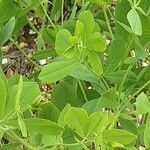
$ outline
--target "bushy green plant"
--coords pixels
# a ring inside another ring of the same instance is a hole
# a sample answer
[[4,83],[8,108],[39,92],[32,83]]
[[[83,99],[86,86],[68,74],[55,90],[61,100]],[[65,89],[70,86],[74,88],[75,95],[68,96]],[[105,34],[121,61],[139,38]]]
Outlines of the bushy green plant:
[[[34,150],[110,150],[118,149],[129,150],[139,149],[140,145],[150,150],[150,74],[149,59],[150,37],[150,1],[146,0],[117,0],[113,2],[110,0],[58,0],[49,1],[45,0],[0,0],[0,60],[1,64],[0,75],[0,137],[1,141],[0,150],[21,150],[25,149]],[[2,61],[6,53],[2,51],[2,47],[6,45],[13,45],[23,54],[25,59],[34,65],[33,73],[26,76],[15,74],[8,78],[4,75]],[[26,25],[29,25],[32,30],[36,33],[36,49],[30,58],[18,44],[16,44],[21,32]],[[53,89],[45,93],[51,96],[45,99],[39,86],[44,84],[51,85]],[[38,29],[30,19],[35,16],[41,21]],[[47,60],[47,64],[43,67],[38,62],[43,59]],[[143,61],[147,61],[147,66],[143,66]]]

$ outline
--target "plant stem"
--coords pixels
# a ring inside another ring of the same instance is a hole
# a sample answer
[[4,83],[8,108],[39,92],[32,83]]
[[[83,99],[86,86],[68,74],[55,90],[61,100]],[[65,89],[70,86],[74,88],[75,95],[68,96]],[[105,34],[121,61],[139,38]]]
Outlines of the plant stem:
[[112,39],[113,40],[114,40],[114,36],[112,32],[111,28],[108,17],[106,10],[106,6],[103,6],[102,8],[104,15],[108,28],[110,35]]
[[122,59],[122,63],[121,61],[119,68],[118,66],[118,70],[121,70],[122,67],[124,62],[128,56],[129,53],[134,39],[134,36],[133,36],[130,41],[127,47],[123,58]]
[[110,125],[109,129],[113,128],[116,122],[117,121],[120,114],[124,109],[127,103],[130,102],[131,99],[133,98],[147,86],[150,84],[150,80],[148,81],[138,90],[128,99],[127,100],[120,108],[117,114],[116,115],[114,122]]
[[138,75],[137,77],[139,81],[143,75],[148,69],[150,67],[145,67]]
[[64,22],[63,18],[64,10],[64,0],[62,0],[61,11],[61,24],[63,28],[63,22]]
[[27,18],[28,23],[34,31],[38,34],[39,34],[39,32],[33,24],[29,18]]
[[43,5],[44,4],[39,1],[41,0],[38,0],[41,5],[42,8],[48,20],[54,29],[55,26],[48,14]]
[[34,147],[27,143],[13,132],[14,131],[9,131],[5,133],[12,138],[26,147],[27,149],[32,150],[36,150]]
[[150,80],[148,81],[140,88],[133,94],[131,98],[135,97],[137,94],[141,92],[144,88],[150,84]]
[[88,100],[85,92],[82,84],[80,81],[81,80],[77,80],[79,85],[84,98],[85,102],[88,102]]
[[102,81],[107,89],[110,89],[104,77],[102,75],[102,79],[101,77]]

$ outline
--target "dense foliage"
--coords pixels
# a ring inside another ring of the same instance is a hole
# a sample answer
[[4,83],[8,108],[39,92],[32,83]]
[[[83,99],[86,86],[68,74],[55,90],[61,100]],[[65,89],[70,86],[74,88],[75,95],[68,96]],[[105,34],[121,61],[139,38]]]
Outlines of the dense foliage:
[[[0,106],[0,150],[101,150],[134,150],[142,148],[150,149],[150,77],[149,56],[150,42],[150,0],[58,0],[0,0]],[[13,72],[13,67],[18,68],[18,64],[21,68]],[[6,58],[10,59],[5,63]],[[17,53],[17,57],[13,56]],[[15,62],[19,59],[19,63]]]

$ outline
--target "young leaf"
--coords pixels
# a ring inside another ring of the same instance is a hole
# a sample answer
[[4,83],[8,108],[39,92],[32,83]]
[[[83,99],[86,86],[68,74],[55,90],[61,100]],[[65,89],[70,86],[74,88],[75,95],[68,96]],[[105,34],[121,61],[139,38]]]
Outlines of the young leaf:
[[72,58],[74,54],[74,50],[73,47],[72,49],[73,45],[70,41],[70,37],[72,37],[71,33],[67,30],[65,29],[61,29],[63,30],[59,31],[56,35],[55,48],[58,54],[61,55],[62,55],[68,58]]
[[105,51],[107,47],[106,44],[105,40],[102,35],[98,32],[93,33],[90,37],[89,35],[89,38],[87,40],[87,49],[91,51],[101,52]]
[[136,113],[139,114],[145,114],[149,112],[150,112],[150,103],[148,97],[142,92],[136,99]]
[[99,57],[96,53],[92,52],[90,52],[88,56],[90,65],[91,65],[92,70],[96,75],[101,76],[103,74],[103,70],[102,63]]
[[4,113],[6,100],[6,88],[5,84],[1,78],[0,79],[0,108],[1,106],[0,111],[0,119],[2,119]]
[[142,35],[142,27],[140,18],[137,12],[133,7],[128,13],[127,16],[127,18],[131,27],[133,31],[136,35]]
[[86,40],[92,33],[94,29],[94,24],[95,24],[93,15],[92,14],[90,11],[82,11],[79,16],[78,19],[78,20],[82,22],[84,26],[84,40]]
[[71,61],[64,61],[54,62],[49,64],[44,67],[39,75],[39,79],[45,82],[50,83],[55,82],[62,79],[67,76],[75,69],[76,69],[78,62],[74,60],[69,60]]
[[79,108],[71,107],[67,112],[65,116],[65,121],[68,126],[72,129],[74,129],[76,133],[82,137],[85,137],[86,128],[88,123],[88,114],[85,109]]
[[102,136],[103,141],[108,142],[115,142],[123,145],[127,145],[130,144],[136,140],[136,136],[130,132],[126,131],[127,130],[113,129],[108,129],[110,130],[103,131]]
[[10,38],[15,26],[15,17],[12,17],[6,24],[0,36],[0,46],[3,46],[9,39]]
[[83,38],[84,28],[84,24],[79,20],[77,20],[76,24],[75,31],[74,35],[80,38]]

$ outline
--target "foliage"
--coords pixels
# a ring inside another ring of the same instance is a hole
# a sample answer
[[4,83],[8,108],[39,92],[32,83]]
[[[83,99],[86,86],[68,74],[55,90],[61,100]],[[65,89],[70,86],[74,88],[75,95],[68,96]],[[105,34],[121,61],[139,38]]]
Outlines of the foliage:
[[[117,0],[113,2],[110,0],[55,0],[51,1],[46,0],[26,0],[0,0],[0,62],[1,66],[0,73],[0,135],[1,143],[0,150],[13,150],[17,149],[42,150],[95,150],[114,150],[116,149],[129,150],[139,149],[140,145],[150,150],[150,69],[149,65],[150,33],[150,1],[146,0]],[[24,59],[28,61],[34,65],[32,72],[27,75],[13,74],[10,78],[6,78],[3,69],[2,59],[7,55],[3,49],[7,45],[16,47],[24,56]],[[22,33],[26,26],[35,32],[36,47],[31,57],[17,44]],[[47,96],[43,95],[41,85],[52,86],[51,90],[46,91]],[[40,20],[38,28],[31,19],[31,18],[36,16]],[[38,63],[43,59],[47,62],[44,67]],[[147,66],[143,66],[143,62],[147,62]]]

